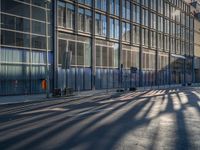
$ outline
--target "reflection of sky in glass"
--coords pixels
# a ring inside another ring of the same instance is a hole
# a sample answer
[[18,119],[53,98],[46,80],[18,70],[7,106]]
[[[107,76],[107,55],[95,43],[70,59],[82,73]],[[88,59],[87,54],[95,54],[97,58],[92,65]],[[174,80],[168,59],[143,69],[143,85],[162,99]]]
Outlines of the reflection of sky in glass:
[[176,11],[172,12],[172,16],[180,16],[180,10],[174,10]]

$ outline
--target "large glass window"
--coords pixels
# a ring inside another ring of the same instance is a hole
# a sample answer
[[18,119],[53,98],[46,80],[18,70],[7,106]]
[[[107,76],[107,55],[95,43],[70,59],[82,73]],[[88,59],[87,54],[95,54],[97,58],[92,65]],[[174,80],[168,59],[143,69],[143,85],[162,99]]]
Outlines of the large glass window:
[[25,32],[29,32],[30,30],[30,21],[28,19],[20,18],[16,17],[16,30],[22,31]]
[[133,22],[140,23],[140,6],[133,4],[133,8],[132,12],[133,14],[132,13],[133,21]]
[[98,35],[102,36],[106,36],[107,32],[107,25],[106,16],[98,13],[96,13],[95,16],[95,34]]
[[157,33],[158,39],[158,48],[161,52],[163,49],[163,34],[159,33],[158,35]]
[[30,30],[30,21],[28,19],[17,17],[12,16],[3,14],[1,14],[1,27],[7,29],[16,30],[25,32],[29,32]]
[[186,27],[189,27],[189,17],[190,16],[186,15],[186,19],[185,24],[186,22]]
[[6,29],[10,29],[14,30],[15,28],[15,17],[13,16],[2,14],[1,15],[1,27]]
[[158,31],[163,32],[163,17],[159,16],[158,17]]
[[110,0],[110,14],[112,14],[118,16],[119,16],[119,7],[120,9],[119,4],[119,0]]
[[57,19],[58,17],[58,26],[65,27],[66,25],[66,12],[65,3],[64,2],[60,2],[59,0],[58,5],[58,11],[57,15],[58,13]]
[[173,38],[171,38],[170,45],[171,53],[175,53],[176,49],[175,44],[175,39]]
[[135,44],[139,44],[140,42],[140,27],[138,26],[133,25],[133,29],[132,27],[133,33],[133,39],[132,37],[133,40],[134,45]]
[[123,0],[122,3],[122,16],[125,20],[126,19],[130,20],[130,1],[126,0]]
[[96,13],[95,18],[95,32],[97,35],[101,35],[102,29],[101,16],[100,14]]
[[143,28],[141,33],[142,35],[142,45],[147,46],[148,46],[148,29],[144,28]]
[[102,47],[102,66],[106,66],[107,68],[108,64],[108,48],[103,46]]
[[169,29],[170,27],[169,20],[165,19],[164,22],[165,27],[165,31],[164,32],[168,34],[169,34]]
[[1,44],[4,45],[15,46],[15,32],[7,31],[2,30],[0,33],[1,33]]
[[150,13],[151,17],[151,26],[150,27],[154,29],[156,29],[156,14],[154,13]]
[[44,9],[32,6],[32,18],[38,20],[45,21],[46,17],[45,14],[45,10]]
[[30,45],[30,35],[29,34],[17,33],[16,34],[16,46],[23,47],[29,47]]
[[165,51],[169,51],[170,44],[169,41],[169,36],[164,36],[164,39]]
[[142,9],[142,10],[142,25],[148,26],[148,13],[149,15],[148,10],[144,9]]
[[63,55],[66,51],[68,51],[72,52],[72,58],[71,65],[75,66],[79,66],[90,67],[91,65],[91,42],[90,38],[88,38],[80,36],[78,37],[77,41],[74,41],[75,36],[68,34],[60,34],[62,37],[62,39],[59,39],[59,64],[62,64],[63,60],[65,59]]
[[30,5],[28,5],[23,3],[17,2],[19,1],[9,0],[1,0],[1,11],[3,12],[12,14],[20,16],[27,17],[29,18],[30,16]]
[[105,11],[107,10],[107,0],[95,0],[95,7],[98,9]]
[[168,61],[169,59],[167,53],[159,53],[158,60],[158,69],[160,70],[164,70],[168,69],[169,65]]
[[181,34],[181,29],[179,24],[176,24],[176,37],[180,38]]
[[92,6],[92,0],[79,0],[77,1],[86,5]]
[[58,16],[57,15],[58,26],[59,26],[69,29],[74,29],[75,21],[75,15],[74,13],[75,9],[73,4],[61,2],[58,2],[58,14],[57,12]]
[[84,65],[84,43],[78,42],[77,45],[77,65]]
[[128,42],[130,42],[130,23],[122,22],[122,40]]
[[78,29],[79,31],[91,33],[92,29],[92,12],[89,10],[81,8],[79,8],[78,11]]
[[[143,5],[147,7],[148,7],[149,0],[142,0],[141,3]],[[138,0],[138,1],[139,1],[140,0]]]
[[74,11],[74,5],[67,3],[66,4],[66,27],[70,29],[74,29],[74,16],[75,18]]
[[131,69],[129,68],[133,67],[139,68],[139,48],[137,47],[132,47],[125,45],[122,46],[123,52],[122,51],[123,57],[123,67],[127,69]]
[[156,32],[152,31],[150,31],[150,44],[151,48],[155,48],[156,46]]
[[85,23],[86,28],[86,32],[91,33],[92,31],[92,12],[90,10],[86,10],[85,14],[86,16],[86,25]]
[[158,3],[158,12],[162,14],[163,14],[163,0],[159,0],[157,1]]
[[170,9],[171,15],[171,19],[174,20],[175,20],[176,11],[175,7],[171,6]]
[[2,30],[1,33],[1,44],[3,45],[14,46],[25,47],[29,47],[30,45],[30,36],[29,34],[17,33],[19,32],[6,31]]
[[96,46],[96,66],[101,66],[101,46]]
[[181,24],[184,25],[185,25],[185,13],[183,11],[181,14]]
[[165,16],[169,18],[170,10],[170,5],[167,3],[165,3]]
[[171,22],[171,35],[174,36],[176,35],[175,30],[175,23],[173,22]]
[[[71,66],[72,65],[76,65],[76,51],[75,46],[76,42],[74,41],[68,41],[67,45],[65,44],[64,50],[66,50],[66,46],[68,46],[68,52],[69,50],[72,54]],[[66,42],[67,42],[67,41],[66,40]]]
[[181,36],[182,40],[185,40],[185,28],[183,27],[181,27]]
[[156,3],[157,0],[151,0],[150,3],[150,8],[154,10],[156,10],[156,5],[157,1]]
[[178,39],[176,39],[176,54],[180,54],[181,50],[181,46],[180,48],[181,44],[180,46],[180,40]]
[[152,52],[144,51],[142,55],[143,59],[142,60],[142,68],[145,70],[155,70],[155,52],[151,51]]
[[91,66],[91,42],[89,39],[85,44],[84,58],[85,60],[84,61],[84,65],[87,66]]
[[118,59],[119,45],[115,43],[109,42],[111,43],[104,42],[106,41],[97,40],[96,43],[96,66],[101,67],[109,67],[113,68],[114,66],[114,68],[118,67]]
[[84,23],[85,25],[84,13],[84,9],[80,8],[78,10],[78,30],[83,31],[85,30],[85,26]]
[[36,21],[32,21],[32,33],[40,34],[45,35],[46,34],[45,29],[46,29],[45,26],[46,28],[45,24],[45,23],[40,22]]
[[110,38],[119,39],[119,20],[112,18],[110,18]]
[[32,48],[42,49],[46,49],[46,38],[41,36],[32,35]]
[[59,40],[59,44],[58,42],[59,46],[58,49],[59,47],[59,56],[58,63],[61,64],[62,64],[63,59],[65,51],[66,51],[66,41],[64,40]]
[[183,41],[181,41],[181,55],[185,55],[185,42]]
[[[32,0],[32,4],[35,5],[42,7],[45,7],[45,0]],[[51,5],[48,3],[47,8],[50,8]],[[20,0],[23,1],[31,1],[29,0]],[[52,1],[53,0],[51,0],[51,1]]]

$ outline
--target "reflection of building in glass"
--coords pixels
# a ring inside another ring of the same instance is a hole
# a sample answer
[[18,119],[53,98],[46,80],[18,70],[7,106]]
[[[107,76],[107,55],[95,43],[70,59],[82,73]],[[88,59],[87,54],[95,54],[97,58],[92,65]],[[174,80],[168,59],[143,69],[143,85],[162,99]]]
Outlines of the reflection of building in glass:
[[195,57],[194,62],[194,66],[195,72],[194,77],[195,75],[195,81],[196,83],[200,83],[200,1],[194,1],[190,4],[193,6],[192,9],[195,17],[194,20],[194,59]]
[[[52,83],[51,88],[58,88],[71,87],[77,90],[85,90],[123,87],[138,86],[148,86],[172,84],[179,84],[192,82],[193,76],[194,22],[190,6],[183,0],[150,0],[137,1],[127,0],[67,0],[63,1],[55,0],[48,6],[49,20],[48,19],[49,28],[49,63],[51,70],[50,74]],[[46,46],[45,23],[45,0],[25,0],[21,1],[9,0],[1,0],[1,28],[0,71],[1,75],[0,82],[0,95],[39,93],[44,92],[41,87],[41,82],[45,77],[45,69],[46,59],[45,54]],[[63,58],[66,50],[72,52],[72,58],[71,67],[68,71],[62,68]],[[131,67],[138,68],[136,73],[129,72]]]
[[[44,1],[32,0],[26,0],[22,1],[14,0],[0,0],[0,23],[1,36],[0,51],[0,95],[25,94],[34,93],[38,93],[42,92],[41,82],[45,77],[46,51],[46,30],[45,32],[46,22],[45,18],[46,16],[45,5]],[[49,51],[49,65],[53,63],[52,42],[52,38],[51,23],[52,19],[49,14],[48,22],[49,28],[48,38],[51,44],[50,43],[48,47]],[[51,5],[48,5],[48,15],[51,11]],[[52,80],[52,66],[50,74]]]

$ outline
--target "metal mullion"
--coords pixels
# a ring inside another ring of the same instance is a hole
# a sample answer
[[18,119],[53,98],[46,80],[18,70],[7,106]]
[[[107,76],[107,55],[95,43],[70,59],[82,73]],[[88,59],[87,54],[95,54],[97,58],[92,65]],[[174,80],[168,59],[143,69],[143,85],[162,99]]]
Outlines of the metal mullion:
[[30,5],[30,44],[29,59],[29,81],[30,86],[29,89],[30,87],[29,91],[30,89],[30,94],[32,94],[32,5]]
[[91,76],[91,86],[92,90],[95,90],[95,85],[96,69],[96,45],[95,41],[96,43],[95,34],[95,23],[96,25],[95,20],[96,22],[95,17],[96,16],[95,9],[95,3],[96,2],[92,1],[92,7],[93,5],[92,10],[92,23],[93,21],[92,26],[92,31],[91,36],[92,34],[91,45],[92,49],[91,50],[91,71],[92,75]]
[[142,35],[141,37],[142,33],[141,23],[142,21],[142,14],[141,16],[142,8],[140,4],[140,10],[139,8],[140,14],[140,18],[139,16],[140,20],[139,18],[140,22],[139,29],[140,38],[139,36],[139,48],[140,46],[139,51],[139,86],[142,87],[143,85],[143,78],[142,67],[143,63],[142,60],[143,56],[142,58],[143,53],[142,42]]
[[162,17],[159,15],[158,14],[158,1],[156,1],[156,32],[155,30],[156,36],[156,45],[155,50],[156,48],[156,52],[155,59],[156,57],[155,62],[155,84],[158,85],[159,85],[159,83],[157,79],[158,79],[159,75],[158,72],[159,74],[158,69],[158,55],[159,57],[158,52],[158,17]]
[[123,79],[122,75],[122,71],[123,67],[122,69],[123,60],[122,55],[123,57],[122,44],[122,0],[119,0],[119,51],[118,55],[119,61],[118,65],[119,71],[119,76],[120,74],[119,79],[119,81],[120,85],[119,87],[123,88],[122,87],[122,77]]

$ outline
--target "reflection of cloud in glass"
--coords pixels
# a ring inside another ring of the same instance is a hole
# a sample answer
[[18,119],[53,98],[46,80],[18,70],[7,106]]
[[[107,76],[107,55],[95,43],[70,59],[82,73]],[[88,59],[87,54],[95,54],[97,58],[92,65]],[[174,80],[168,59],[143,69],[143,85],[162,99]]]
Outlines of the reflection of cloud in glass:
[[192,1],[190,0],[185,0],[185,2],[190,3]]
[[172,16],[180,16],[180,10],[174,10],[176,11],[172,12]]

